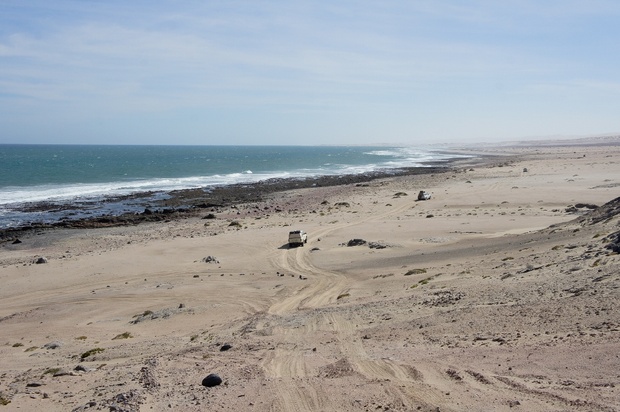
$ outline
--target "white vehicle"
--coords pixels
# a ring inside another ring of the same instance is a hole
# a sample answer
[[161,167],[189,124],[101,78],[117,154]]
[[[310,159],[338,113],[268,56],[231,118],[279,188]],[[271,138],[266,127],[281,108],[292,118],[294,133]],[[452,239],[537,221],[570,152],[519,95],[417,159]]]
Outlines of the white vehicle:
[[431,194],[425,191],[420,191],[418,195],[418,200],[428,200],[431,198]]
[[289,247],[298,246],[304,246],[305,243],[307,243],[307,233],[302,230],[294,230],[296,231],[291,231],[290,230],[288,239]]

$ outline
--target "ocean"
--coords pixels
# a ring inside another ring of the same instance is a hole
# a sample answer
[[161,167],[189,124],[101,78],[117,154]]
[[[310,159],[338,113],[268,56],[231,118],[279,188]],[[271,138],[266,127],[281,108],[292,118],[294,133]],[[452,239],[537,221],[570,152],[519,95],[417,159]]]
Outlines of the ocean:
[[161,197],[174,190],[202,188],[206,190],[213,187],[242,183],[251,183],[276,178],[291,179],[333,175],[354,174],[409,167],[422,167],[457,156],[448,153],[411,147],[365,146],[155,146],[121,145],[0,145],[0,229],[22,226],[34,223],[47,223],[63,219],[78,219],[86,216],[111,215],[143,210],[144,201],[118,198],[138,193],[151,192],[153,197]]

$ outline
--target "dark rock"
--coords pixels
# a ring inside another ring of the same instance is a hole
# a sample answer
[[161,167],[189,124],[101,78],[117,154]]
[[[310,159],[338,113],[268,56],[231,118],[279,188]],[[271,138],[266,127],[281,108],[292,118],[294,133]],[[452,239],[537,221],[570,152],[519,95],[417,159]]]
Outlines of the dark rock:
[[221,346],[220,351],[227,351],[232,348],[232,345],[228,344],[225,344]]
[[39,387],[44,385],[43,383],[39,382],[30,382],[26,384],[26,387]]
[[222,383],[222,379],[216,374],[209,374],[209,375],[205,377],[202,381],[202,385],[206,387],[212,387],[220,385]]
[[47,258],[43,257],[39,257],[33,262],[36,264],[43,264],[48,263],[48,262]]
[[364,245],[367,243],[365,240],[361,239],[352,239],[347,242],[347,247],[359,246]]
[[61,347],[62,345],[62,343],[60,342],[54,341],[56,342],[51,342],[44,345],[43,348],[48,349],[57,349]]
[[387,245],[377,242],[370,242],[369,244],[369,248],[374,249],[383,249],[387,248]]
[[593,204],[579,203],[575,204],[575,206],[576,208],[581,209],[585,208],[587,209],[594,210],[598,208],[598,206]]
[[206,263],[220,263],[217,259],[216,257],[212,256],[208,256],[202,259],[202,261]]
[[17,239],[16,239],[11,243],[14,244],[21,244],[22,242],[21,240]]

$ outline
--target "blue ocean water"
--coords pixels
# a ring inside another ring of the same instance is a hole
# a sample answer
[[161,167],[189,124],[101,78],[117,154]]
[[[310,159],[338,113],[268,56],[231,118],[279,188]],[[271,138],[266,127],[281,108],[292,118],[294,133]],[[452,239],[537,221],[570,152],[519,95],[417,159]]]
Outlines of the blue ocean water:
[[[429,163],[455,157],[448,154],[410,147],[364,146],[123,146],[89,145],[0,145],[0,228],[20,225],[31,221],[56,219],[59,205],[65,210],[73,203],[97,209],[104,199],[141,192],[164,192],[182,189],[211,187],[239,183],[250,183],[273,178],[299,178],[326,175],[355,174],[384,169],[423,166]],[[55,206],[46,211],[26,212],[27,205],[43,202]]]

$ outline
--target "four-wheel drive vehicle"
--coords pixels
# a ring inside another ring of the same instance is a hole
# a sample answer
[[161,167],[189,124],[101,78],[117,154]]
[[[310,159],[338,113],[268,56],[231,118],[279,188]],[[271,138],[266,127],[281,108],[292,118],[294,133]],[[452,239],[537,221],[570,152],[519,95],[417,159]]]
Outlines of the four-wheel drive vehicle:
[[297,230],[289,232],[288,242],[290,247],[297,245],[302,246],[306,243],[307,243],[307,233],[302,230]]
[[428,200],[431,198],[431,194],[425,191],[420,191],[418,195],[418,200]]

